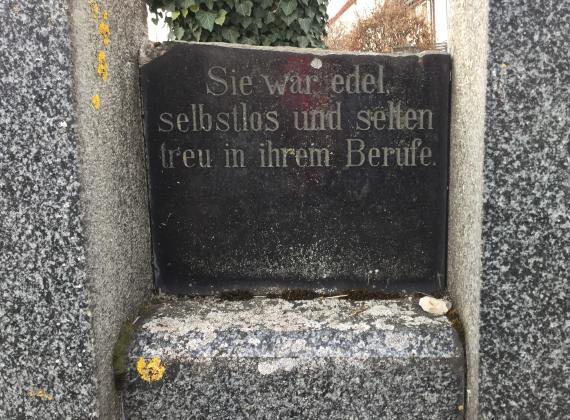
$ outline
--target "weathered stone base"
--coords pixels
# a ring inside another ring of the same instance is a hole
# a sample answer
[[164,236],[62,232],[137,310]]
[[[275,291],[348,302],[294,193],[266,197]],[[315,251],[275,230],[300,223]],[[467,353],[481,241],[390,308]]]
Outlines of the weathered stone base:
[[[381,301],[349,302],[331,298],[289,303],[279,299],[257,299],[241,302],[219,301],[209,298],[160,305],[154,314],[141,322],[128,354],[128,368],[124,402],[125,415],[127,419],[190,418],[300,418],[453,419],[462,417],[464,390],[464,361],[462,347],[456,334],[445,317],[433,317],[422,313],[415,303],[408,301]],[[157,357],[164,368],[163,375],[156,358],[147,370],[144,365]]]

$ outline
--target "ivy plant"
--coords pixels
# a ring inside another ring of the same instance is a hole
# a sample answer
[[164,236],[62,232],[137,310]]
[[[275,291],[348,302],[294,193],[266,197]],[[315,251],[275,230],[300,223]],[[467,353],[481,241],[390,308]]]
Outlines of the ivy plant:
[[274,46],[324,47],[323,38],[326,34],[327,15],[326,10],[328,0],[281,0],[277,1],[267,0],[145,0],[154,16],[152,21],[157,22],[159,17],[164,18],[170,29],[170,39],[206,42],[225,42],[255,45]]

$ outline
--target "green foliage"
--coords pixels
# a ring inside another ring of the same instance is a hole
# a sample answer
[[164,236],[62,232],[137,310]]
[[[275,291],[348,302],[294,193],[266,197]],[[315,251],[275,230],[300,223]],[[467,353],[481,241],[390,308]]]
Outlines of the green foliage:
[[275,46],[324,47],[323,38],[326,34],[327,15],[326,10],[328,0],[281,0],[277,1],[267,0],[145,0],[151,10],[155,15],[155,23],[158,16],[164,17],[170,29],[170,38],[179,40],[209,42],[228,42],[254,45]]

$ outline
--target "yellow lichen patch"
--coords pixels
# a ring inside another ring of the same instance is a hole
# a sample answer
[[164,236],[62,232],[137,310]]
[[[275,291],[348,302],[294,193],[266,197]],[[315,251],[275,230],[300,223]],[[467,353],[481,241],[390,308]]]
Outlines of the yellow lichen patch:
[[[105,8],[100,14],[100,9],[97,0],[88,0],[88,2],[93,18],[98,20],[101,15],[101,19],[98,23],[98,30],[99,34],[102,38],[102,42],[105,48],[110,44],[110,28],[107,22],[108,18],[108,12]],[[109,68],[106,59],[106,53],[100,50],[97,54],[97,61],[96,70],[97,74],[103,81],[107,81],[109,73]],[[101,105],[101,100],[99,95],[93,95],[91,99],[91,105],[97,110],[99,110]]]
[[110,36],[110,29],[107,23],[103,22],[100,22],[99,25],[99,32],[101,36],[106,37]]
[[108,47],[110,40],[110,29],[108,24],[104,21],[103,21],[99,23],[99,28],[98,26],[99,34],[102,36],[103,40],[103,44]]
[[102,79],[102,80],[106,81],[108,77],[108,69],[106,63],[99,63],[97,66],[97,73]]
[[93,107],[97,110],[101,109],[100,108],[100,99],[99,95],[94,95],[93,97],[92,95],[91,103]]
[[102,80],[106,81],[108,77],[108,66],[106,60],[106,55],[104,51],[99,51],[97,58],[98,63],[97,66],[97,73],[102,79]]
[[28,396],[32,398],[36,398],[49,400],[49,401],[53,400],[53,396],[42,389],[37,389],[39,390],[29,390],[27,393]]
[[152,358],[148,363],[143,357],[140,357],[137,362],[137,371],[141,379],[147,382],[155,382],[161,380],[166,370],[160,359],[156,357]]
[[91,12],[93,18],[97,18],[99,15],[99,7],[97,1],[93,0],[89,0],[89,5]]

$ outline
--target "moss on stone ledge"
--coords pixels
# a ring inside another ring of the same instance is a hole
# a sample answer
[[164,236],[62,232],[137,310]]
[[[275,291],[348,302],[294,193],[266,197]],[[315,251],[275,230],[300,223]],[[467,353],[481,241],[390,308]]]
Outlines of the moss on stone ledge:
[[137,312],[139,316],[127,319],[121,326],[117,339],[113,349],[113,357],[112,362],[116,388],[120,390],[123,385],[126,377],[127,367],[127,354],[129,346],[134,337],[136,325],[140,319],[151,313],[153,308],[161,301],[153,297],[150,303],[142,305]]
[[133,338],[135,330],[133,320],[126,320],[121,327],[118,337],[113,350],[113,369],[116,387],[119,389],[123,385],[126,375],[126,357],[129,345]]

